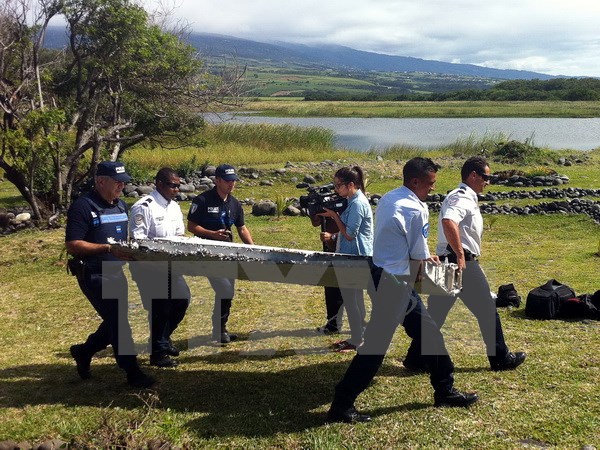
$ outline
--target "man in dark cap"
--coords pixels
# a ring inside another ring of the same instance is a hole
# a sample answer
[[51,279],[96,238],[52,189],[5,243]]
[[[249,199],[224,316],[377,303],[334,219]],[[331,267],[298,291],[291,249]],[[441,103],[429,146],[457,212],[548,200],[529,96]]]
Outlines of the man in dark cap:
[[147,388],[154,384],[155,380],[141,371],[137,362],[131,330],[128,319],[128,285],[122,269],[125,262],[120,258],[126,256],[120,253],[119,248],[108,243],[109,238],[119,241],[127,239],[128,222],[127,205],[119,198],[126,182],[131,179],[121,162],[106,161],[98,164],[96,172],[94,189],[77,199],[68,210],[65,242],[68,253],[76,257],[69,262],[72,273],[76,276],[81,289],[103,321],[95,332],[89,335],[84,343],[71,346],[70,352],[75,360],[79,376],[83,379],[91,378],[90,364],[93,355],[111,345],[118,366],[126,372],[128,385],[139,388]]
[[[238,234],[243,243],[250,245],[254,243],[250,232],[244,223],[244,213],[240,202],[231,194],[235,187],[235,183],[239,180],[234,167],[225,163],[216,168],[214,188],[199,195],[193,201],[188,216],[188,230],[196,236],[205,239],[229,242],[234,241],[231,229],[234,224]],[[232,301],[234,294],[235,280],[231,278],[225,278],[209,277],[209,281],[215,292],[215,303],[212,318],[212,340],[225,344],[237,339],[237,335],[229,333],[226,326],[230,313]]]

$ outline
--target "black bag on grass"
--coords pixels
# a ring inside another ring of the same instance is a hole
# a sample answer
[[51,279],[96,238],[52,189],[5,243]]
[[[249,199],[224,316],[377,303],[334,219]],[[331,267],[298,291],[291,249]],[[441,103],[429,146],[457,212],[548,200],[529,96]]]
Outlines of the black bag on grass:
[[600,320],[600,309],[592,302],[593,296],[592,294],[583,294],[576,297],[567,299],[561,303],[559,315],[560,318],[575,319],[587,319]]
[[511,282],[510,284],[501,285],[498,290],[496,301],[496,307],[504,307],[513,306],[517,308],[521,305],[521,298],[518,294],[514,286]]
[[557,317],[562,303],[568,299],[576,297],[575,292],[568,286],[561,283],[554,279],[550,279],[544,284],[531,290],[527,296],[525,310],[526,316],[533,319],[553,319]]

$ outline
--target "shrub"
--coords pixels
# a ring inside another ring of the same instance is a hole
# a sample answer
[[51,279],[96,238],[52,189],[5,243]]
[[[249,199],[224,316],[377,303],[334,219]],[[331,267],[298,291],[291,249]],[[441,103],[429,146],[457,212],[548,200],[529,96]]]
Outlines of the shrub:
[[515,140],[511,140],[506,142],[501,142],[497,143],[495,148],[492,153],[496,160],[505,163],[516,163],[521,164],[540,163],[549,157],[548,156],[547,152],[542,149],[531,144],[531,139],[526,139],[523,143]]

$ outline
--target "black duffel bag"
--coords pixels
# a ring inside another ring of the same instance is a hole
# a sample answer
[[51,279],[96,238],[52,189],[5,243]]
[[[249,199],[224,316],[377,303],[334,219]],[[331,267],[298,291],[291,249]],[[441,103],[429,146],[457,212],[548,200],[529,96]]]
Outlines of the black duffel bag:
[[568,286],[561,283],[554,279],[550,279],[544,284],[531,290],[528,295],[526,300],[525,311],[527,317],[534,319],[555,319],[559,314],[561,303],[569,299],[576,297],[575,292]]

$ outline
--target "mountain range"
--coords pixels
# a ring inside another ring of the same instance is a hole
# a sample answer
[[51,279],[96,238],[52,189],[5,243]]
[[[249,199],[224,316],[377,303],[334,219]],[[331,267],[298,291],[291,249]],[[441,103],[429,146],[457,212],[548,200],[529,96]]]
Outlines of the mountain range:
[[187,40],[205,57],[213,60],[217,58],[235,58],[239,60],[248,60],[281,67],[297,66],[307,68],[336,69],[383,72],[416,72],[499,79],[501,80],[532,79],[549,80],[557,77],[537,72],[492,68],[469,64],[460,64],[410,57],[383,54],[358,50],[343,46],[335,45],[312,46],[282,42],[265,43],[230,36],[204,33],[191,33]]
[[[282,42],[262,42],[238,38],[233,36],[193,32],[187,36],[188,42],[196,48],[204,58],[216,62],[225,58],[229,59],[234,58],[239,61],[262,66],[324,70],[329,69],[353,71],[391,72],[445,74],[445,75],[488,78],[501,80],[530,79],[548,80],[557,77],[541,73],[528,71],[489,68],[472,64],[459,64],[411,57],[390,55],[358,50],[343,46],[335,45],[312,46]],[[49,27],[46,37],[46,46],[50,48],[61,48],[67,43],[64,27]]]

